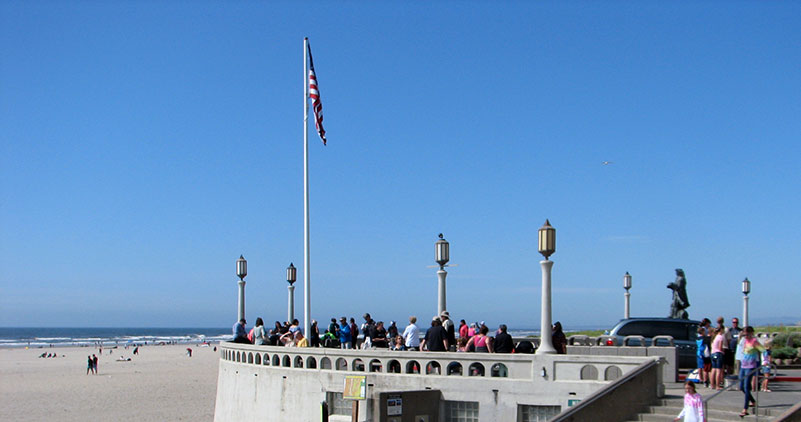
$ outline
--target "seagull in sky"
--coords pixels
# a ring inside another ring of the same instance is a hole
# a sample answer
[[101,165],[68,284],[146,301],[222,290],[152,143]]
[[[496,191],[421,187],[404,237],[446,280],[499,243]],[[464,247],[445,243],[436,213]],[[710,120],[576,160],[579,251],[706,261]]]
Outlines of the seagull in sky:
[[613,161],[603,161],[602,164],[604,165],[608,165],[613,163]]

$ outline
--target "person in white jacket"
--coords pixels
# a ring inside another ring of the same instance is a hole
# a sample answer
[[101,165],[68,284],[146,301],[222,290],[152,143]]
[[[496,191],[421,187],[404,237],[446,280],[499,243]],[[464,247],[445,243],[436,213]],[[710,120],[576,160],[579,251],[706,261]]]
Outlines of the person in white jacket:
[[704,410],[703,399],[701,395],[696,392],[695,383],[689,380],[685,385],[684,407],[677,417],[673,419],[676,421],[683,420],[683,422],[706,422]]

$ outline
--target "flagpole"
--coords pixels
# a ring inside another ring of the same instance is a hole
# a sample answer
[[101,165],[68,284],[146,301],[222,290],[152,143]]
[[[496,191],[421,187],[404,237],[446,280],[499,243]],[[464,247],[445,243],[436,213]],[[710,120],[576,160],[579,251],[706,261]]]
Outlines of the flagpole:
[[304,318],[303,325],[304,329],[303,333],[307,338],[311,335],[310,330],[310,267],[309,269],[310,261],[309,220],[309,180],[308,149],[308,109],[309,87],[307,57],[308,45],[308,38],[304,38],[303,49],[303,63],[304,67],[303,74],[304,98],[303,102],[304,106],[304,249]]

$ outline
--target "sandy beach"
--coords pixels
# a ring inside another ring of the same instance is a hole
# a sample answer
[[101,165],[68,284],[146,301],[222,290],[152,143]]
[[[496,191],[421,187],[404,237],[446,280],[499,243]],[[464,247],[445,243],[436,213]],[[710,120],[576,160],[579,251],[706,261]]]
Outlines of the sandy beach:
[[[86,375],[87,355],[98,354],[98,348],[74,347],[35,349],[0,349],[0,420],[9,421],[106,421],[130,419],[140,421],[213,421],[219,356],[211,347],[198,347],[194,344],[184,345],[146,346],[140,348],[137,357],[132,354],[133,348],[104,349],[99,359],[97,375]],[[59,354],[57,358],[38,358],[42,352]],[[186,355],[186,347],[192,347],[192,358]],[[116,361],[122,355],[132,361]]]

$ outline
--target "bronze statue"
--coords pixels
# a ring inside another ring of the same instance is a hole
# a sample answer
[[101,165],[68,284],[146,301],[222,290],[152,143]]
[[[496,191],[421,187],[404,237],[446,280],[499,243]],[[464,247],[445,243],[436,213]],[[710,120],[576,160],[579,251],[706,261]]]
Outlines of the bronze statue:
[[669,318],[684,319],[688,319],[688,313],[686,310],[690,305],[688,300],[686,288],[686,280],[685,275],[682,269],[676,269],[676,278],[674,282],[667,285],[667,288],[673,290],[673,296]]

